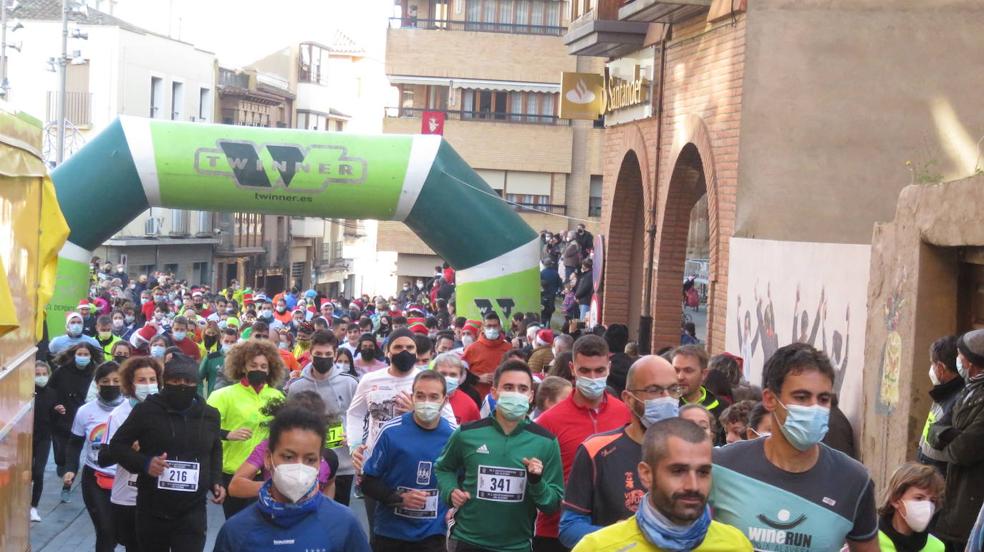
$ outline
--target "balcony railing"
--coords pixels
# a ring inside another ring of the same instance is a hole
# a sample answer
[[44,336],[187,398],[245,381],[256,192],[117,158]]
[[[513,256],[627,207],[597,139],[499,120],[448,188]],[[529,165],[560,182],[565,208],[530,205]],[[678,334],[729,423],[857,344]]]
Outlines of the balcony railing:
[[569,126],[571,121],[562,119],[555,115],[516,114],[501,112],[429,109],[417,108],[406,108],[390,107],[385,110],[386,117],[393,118],[420,118],[423,112],[430,112],[439,111],[445,113],[446,120],[463,120],[468,121],[491,122]]
[[[91,102],[92,94],[87,92],[74,92],[68,91],[66,95],[65,119],[77,127],[92,126],[92,111]],[[59,96],[57,91],[47,91],[46,114],[46,121],[57,121],[58,115],[58,98]]]
[[420,19],[408,17],[391,17],[390,22],[390,28],[399,29],[416,29],[489,32],[515,34],[562,36],[566,31],[566,27],[553,25],[537,25],[521,23],[506,23],[441,19]]
[[525,203],[518,203],[510,205],[518,212],[525,213],[548,213],[553,214],[566,215],[566,205],[558,204],[547,204]]

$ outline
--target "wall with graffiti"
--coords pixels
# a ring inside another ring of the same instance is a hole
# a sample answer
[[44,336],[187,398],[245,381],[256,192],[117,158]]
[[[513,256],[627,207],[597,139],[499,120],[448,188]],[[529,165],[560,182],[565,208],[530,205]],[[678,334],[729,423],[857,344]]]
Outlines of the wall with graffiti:
[[761,384],[763,363],[779,347],[794,342],[805,342],[827,352],[836,371],[835,389],[839,395],[841,408],[852,422],[857,432],[860,428],[866,311],[866,300],[871,246],[865,245],[794,242],[731,238],[730,251],[726,344],[727,350],[744,358],[744,374],[754,384]]

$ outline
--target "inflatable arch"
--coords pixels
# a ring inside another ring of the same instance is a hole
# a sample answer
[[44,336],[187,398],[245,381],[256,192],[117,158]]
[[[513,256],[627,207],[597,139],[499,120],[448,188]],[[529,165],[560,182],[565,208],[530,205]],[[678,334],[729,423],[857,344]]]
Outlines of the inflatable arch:
[[60,253],[55,296],[48,305],[51,335],[63,333],[63,317],[87,293],[90,253],[148,207],[322,217],[402,221],[457,271],[457,313],[473,319],[494,308],[505,319],[513,312],[539,312],[539,235],[476,174],[440,135],[392,135],[366,136],[299,130],[173,122],[121,116],[51,174],[60,207],[70,228],[70,236]]

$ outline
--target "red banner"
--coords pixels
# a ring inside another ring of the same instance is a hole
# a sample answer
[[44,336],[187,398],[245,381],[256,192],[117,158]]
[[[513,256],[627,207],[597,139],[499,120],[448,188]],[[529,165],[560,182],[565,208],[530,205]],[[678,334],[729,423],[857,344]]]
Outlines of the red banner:
[[422,117],[421,130],[421,134],[431,134],[444,135],[445,113],[440,111],[424,111]]

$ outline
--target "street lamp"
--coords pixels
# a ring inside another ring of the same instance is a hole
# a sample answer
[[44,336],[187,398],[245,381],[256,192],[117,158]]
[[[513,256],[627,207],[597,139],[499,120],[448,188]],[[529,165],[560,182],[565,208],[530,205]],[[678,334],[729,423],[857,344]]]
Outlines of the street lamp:
[[[87,6],[71,0],[63,0],[62,19],[62,42],[61,55],[58,61],[60,68],[59,81],[57,136],[56,163],[60,165],[64,160],[65,138],[65,123],[67,76],[67,68],[73,59],[80,57],[80,52],[71,59],[68,55],[68,42],[69,36],[68,19],[70,14],[76,14],[86,18],[88,14]],[[79,29],[73,29],[72,38],[85,40],[89,36]]]
[[[21,51],[22,43],[12,44],[7,45],[7,18],[9,14],[13,14],[19,7],[17,0],[0,0],[0,64],[3,64],[0,68],[0,97],[6,97],[9,90],[9,82],[7,78],[7,48],[9,47],[19,52]],[[11,30],[11,33],[23,28],[23,23],[17,22]]]

